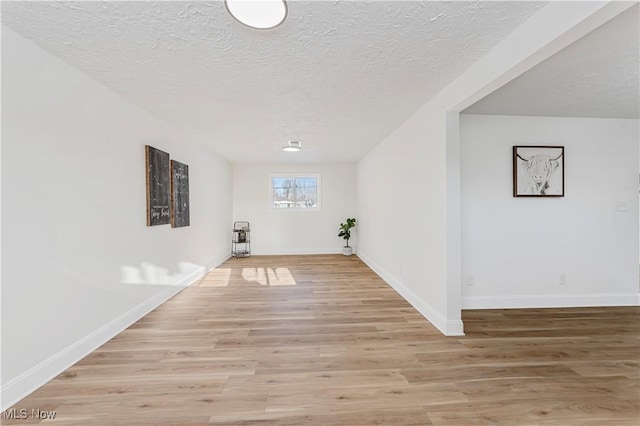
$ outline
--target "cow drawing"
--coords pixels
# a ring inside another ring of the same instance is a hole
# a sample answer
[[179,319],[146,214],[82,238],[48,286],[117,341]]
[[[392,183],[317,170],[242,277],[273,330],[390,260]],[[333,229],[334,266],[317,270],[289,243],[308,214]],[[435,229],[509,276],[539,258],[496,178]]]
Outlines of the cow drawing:
[[563,153],[553,158],[548,154],[537,154],[527,158],[517,154],[518,158],[523,161],[522,166],[524,182],[518,184],[520,193],[539,195],[545,195],[549,194],[550,182],[559,166],[559,160]]

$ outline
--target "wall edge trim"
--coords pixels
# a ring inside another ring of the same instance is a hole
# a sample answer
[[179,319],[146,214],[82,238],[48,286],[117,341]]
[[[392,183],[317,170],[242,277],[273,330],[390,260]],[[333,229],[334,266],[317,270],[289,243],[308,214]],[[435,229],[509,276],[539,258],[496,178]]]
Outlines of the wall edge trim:
[[475,296],[462,298],[462,309],[514,309],[537,308],[590,307],[640,306],[640,293],[594,293],[592,294],[537,295],[492,296]]
[[[297,249],[283,249],[273,250],[259,251],[253,250],[251,254],[256,256],[263,255],[296,255],[319,254],[342,254],[342,247],[336,248],[319,248]],[[355,248],[353,250],[353,254],[357,254]]]

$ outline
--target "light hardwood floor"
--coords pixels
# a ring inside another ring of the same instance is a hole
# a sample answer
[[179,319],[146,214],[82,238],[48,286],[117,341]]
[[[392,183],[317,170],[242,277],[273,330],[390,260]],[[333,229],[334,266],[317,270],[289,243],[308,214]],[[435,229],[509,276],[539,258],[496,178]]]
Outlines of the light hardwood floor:
[[[312,256],[271,256],[231,259],[13,407],[57,411],[54,424],[99,425],[173,424],[178,425],[305,425],[460,425],[483,424],[520,425],[638,425],[640,421],[640,311],[638,307],[464,311],[465,337],[444,337],[355,256],[316,255]],[[31,424],[33,420],[3,420],[3,424]]]

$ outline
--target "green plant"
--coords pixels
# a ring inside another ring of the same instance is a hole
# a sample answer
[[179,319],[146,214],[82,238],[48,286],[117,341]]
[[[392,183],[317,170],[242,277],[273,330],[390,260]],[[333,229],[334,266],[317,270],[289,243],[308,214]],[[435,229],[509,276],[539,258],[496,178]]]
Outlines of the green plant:
[[346,242],[346,246],[344,247],[349,247],[349,240],[351,237],[351,229],[355,226],[356,222],[356,218],[347,218],[346,223],[341,223],[339,228],[339,232],[338,236],[343,238]]

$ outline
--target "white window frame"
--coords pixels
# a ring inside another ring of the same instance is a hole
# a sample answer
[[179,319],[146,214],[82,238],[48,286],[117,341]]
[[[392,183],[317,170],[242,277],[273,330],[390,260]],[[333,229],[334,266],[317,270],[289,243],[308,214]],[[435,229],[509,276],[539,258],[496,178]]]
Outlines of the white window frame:
[[[271,173],[269,176],[269,207],[270,211],[279,212],[316,212],[321,210],[321,191],[322,193],[321,177],[321,173]],[[293,179],[298,178],[315,178],[317,183],[316,188],[316,207],[300,208],[302,207],[282,208],[274,207],[273,191],[274,179],[276,178],[289,178]]]

